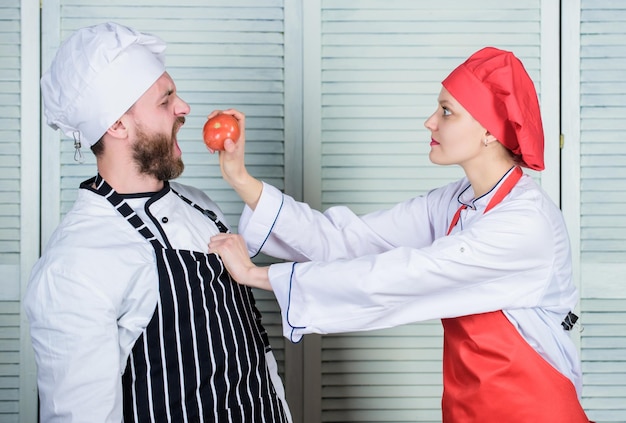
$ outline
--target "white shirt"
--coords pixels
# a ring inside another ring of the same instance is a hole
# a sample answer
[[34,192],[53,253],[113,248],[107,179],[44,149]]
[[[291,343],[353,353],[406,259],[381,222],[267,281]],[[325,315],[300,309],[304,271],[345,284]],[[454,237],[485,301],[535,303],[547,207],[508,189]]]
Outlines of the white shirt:
[[[358,217],[345,206],[333,207],[321,213],[265,184],[258,205],[253,213],[248,207],[241,216],[239,231],[247,241],[250,254],[255,256],[261,249],[265,254],[299,263],[282,263],[271,265],[269,272],[270,282],[282,310],[284,336],[296,342],[306,333],[331,333],[378,329],[437,318],[445,318],[501,310],[535,350],[575,384],[580,397],[582,387],[580,364],[575,346],[560,322],[577,303],[578,293],[573,283],[569,240],[561,212],[530,176],[524,175],[508,196],[487,214],[482,213],[496,189],[476,200],[466,178],[399,204],[392,208]],[[470,205],[450,235],[446,236],[452,215],[460,205],[459,200]]]
[[[42,256],[34,266],[24,300],[25,310],[29,319],[31,334],[38,370],[38,383],[42,422],[122,422],[122,388],[121,379],[130,351],[153,315],[159,293],[156,260],[152,245],[117,212],[104,197],[85,189],[80,189],[75,203],[52,236]],[[210,219],[182,201],[174,192],[170,191],[150,206],[150,213],[155,219],[154,223],[144,209],[147,197],[127,198],[127,203],[132,206],[157,237],[163,239],[157,227],[165,233],[173,248],[207,252],[210,237],[220,231]],[[201,190],[171,182],[171,187],[187,198],[216,213],[219,220],[226,224],[222,211]],[[285,406],[284,393],[273,354],[269,352],[266,356],[274,386]]]

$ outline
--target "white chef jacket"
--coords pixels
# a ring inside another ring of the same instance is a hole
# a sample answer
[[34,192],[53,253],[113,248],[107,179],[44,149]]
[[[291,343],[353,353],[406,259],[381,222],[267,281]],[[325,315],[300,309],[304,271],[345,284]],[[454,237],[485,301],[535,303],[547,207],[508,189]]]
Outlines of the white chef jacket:
[[[574,383],[580,397],[582,389],[580,363],[575,346],[561,324],[566,314],[576,306],[578,294],[573,283],[569,240],[561,212],[531,177],[525,174],[510,193],[495,207],[484,215],[485,208],[500,184],[477,200],[466,178],[401,203],[390,209],[359,216],[344,206],[333,207],[321,213],[264,183],[262,195],[255,210],[245,209],[240,221],[239,231],[247,241],[250,254],[255,255],[262,250],[265,254],[299,263],[280,263],[270,266],[269,279],[282,311],[284,335],[296,343],[305,333],[331,333],[379,329],[436,318],[446,318],[501,310],[535,350]],[[468,205],[451,234],[446,236],[452,217],[462,202]]]
[[[38,368],[38,384],[42,422],[87,422],[118,423],[122,421],[122,387],[121,378],[134,343],[153,316],[159,294],[156,260],[153,246],[114,209],[106,198],[86,189],[80,189],[75,203],[53,234],[40,258],[33,269],[24,299],[24,307],[30,323],[31,336]],[[172,190],[149,206],[150,218],[144,209],[148,196],[125,197],[127,202],[158,237],[163,241],[162,233],[166,234],[172,248],[207,252],[209,239],[220,231],[211,220],[184,202]],[[216,213],[219,220],[226,224],[223,213],[201,190],[171,182],[172,188],[195,203]],[[275,358],[270,350],[266,355],[272,382],[287,411],[283,386],[278,374]]]

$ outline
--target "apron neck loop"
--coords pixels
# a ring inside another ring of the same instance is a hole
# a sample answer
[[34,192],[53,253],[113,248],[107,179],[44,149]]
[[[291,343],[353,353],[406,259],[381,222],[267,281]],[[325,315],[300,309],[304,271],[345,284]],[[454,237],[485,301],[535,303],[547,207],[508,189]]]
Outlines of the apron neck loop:
[[95,188],[96,192],[108,200],[111,204],[127,221],[130,224],[156,248],[159,247],[164,248],[162,244],[150,230],[143,221],[126,202],[123,197],[114,190],[98,173],[94,181]]
[[202,207],[189,199],[178,192],[172,188],[172,190],[175,194],[189,205],[193,207],[214,222],[214,223],[222,233],[228,233],[229,231],[228,227],[224,223],[220,221],[216,213],[211,210],[202,208]]
[[[486,213],[502,201],[506,197],[521,178],[523,174],[522,169],[516,165],[513,171],[502,184],[495,193],[489,202],[483,213],[484,214]],[[446,235],[449,235],[458,222],[460,218],[461,211],[466,209],[468,207],[466,204],[462,204],[457,210],[454,215],[447,232]]]
[[523,174],[522,169],[517,165],[511,174],[502,184],[491,199],[486,208],[483,214],[487,213],[490,210],[498,204],[510,193],[513,188],[521,178]]

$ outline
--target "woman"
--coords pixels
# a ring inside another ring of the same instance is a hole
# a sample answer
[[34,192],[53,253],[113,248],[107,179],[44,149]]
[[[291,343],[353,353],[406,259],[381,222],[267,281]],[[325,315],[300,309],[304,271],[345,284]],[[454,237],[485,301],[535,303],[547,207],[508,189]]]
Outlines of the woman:
[[[520,61],[511,52],[486,47],[472,55],[443,81],[437,109],[424,124],[432,133],[430,159],[434,164],[462,166],[465,178],[385,210],[358,217],[345,207],[332,207],[322,214],[249,176],[243,164],[244,143],[227,143],[227,151],[220,156],[224,176],[247,204],[239,227],[252,255],[259,251],[294,262],[257,267],[244,257],[248,252],[241,236],[223,234],[213,237],[208,249],[221,255],[233,277],[242,284],[273,290],[282,309],[284,334],[296,341],[305,333],[331,333],[382,328],[441,317],[444,328],[444,390],[442,404],[444,422],[589,422],[579,402],[581,391],[580,362],[567,330],[571,329],[577,292],[573,283],[569,241],[561,212],[522,167],[543,171],[543,131],[535,87]],[[242,122],[245,118],[232,110]]]

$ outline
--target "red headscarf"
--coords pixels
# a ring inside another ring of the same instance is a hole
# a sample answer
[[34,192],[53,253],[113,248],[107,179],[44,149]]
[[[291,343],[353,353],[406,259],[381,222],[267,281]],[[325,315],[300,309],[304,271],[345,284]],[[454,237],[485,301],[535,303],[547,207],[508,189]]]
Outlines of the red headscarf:
[[442,83],[451,94],[473,117],[511,151],[522,158],[522,165],[535,170],[544,170],[544,137],[541,116],[536,92],[533,82],[519,60],[510,52],[487,46],[475,53],[453,71]]

